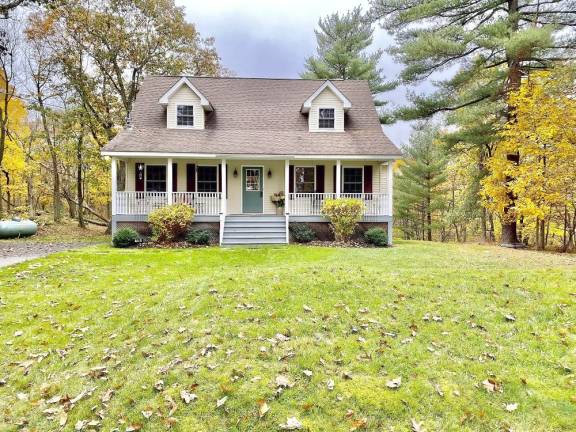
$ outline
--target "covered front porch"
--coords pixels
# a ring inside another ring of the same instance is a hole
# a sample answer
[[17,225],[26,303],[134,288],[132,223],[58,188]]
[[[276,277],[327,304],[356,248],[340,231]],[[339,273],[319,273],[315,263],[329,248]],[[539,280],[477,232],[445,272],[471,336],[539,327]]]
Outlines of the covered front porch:
[[[112,201],[113,231],[119,222],[146,222],[148,214],[155,209],[171,204],[182,203],[192,206],[195,210],[195,222],[218,223],[221,241],[227,215],[280,216],[285,217],[286,229],[286,243],[288,240],[288,223],[293,222],[327,222],[320,213],[325,199],[342,197],[362,199],[365,204],[364,222],[387,222],[391,240],[392,210],[392,160],[348,159],[275,158],[271,159],[250,159],[245,157],[207,158],[177,156],[163,157],[125,156],[112,158]],[[278,200],[273,201],[273,196],[284,195],[284,206],[278,206]]]

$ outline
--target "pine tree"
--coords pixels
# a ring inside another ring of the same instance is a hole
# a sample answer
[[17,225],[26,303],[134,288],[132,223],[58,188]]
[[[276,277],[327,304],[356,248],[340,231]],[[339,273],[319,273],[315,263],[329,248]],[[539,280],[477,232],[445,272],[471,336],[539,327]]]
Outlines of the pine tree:
[[[394,83],[386,83],[379,64],[383,51],[379,49],[369,54],[366,50],[372,45],[374,28],[370,20],[363,16],[361,7],[357,7],[343,15],[335,13],[320,19],[318,23],[319,30],[315,30],[317,42],[317,55],[306,59],[305,70],[300,77],[307,79],[359,79],[368,81],[372,94],[377,94],[394,88]],[[375,101],[376,105],[380,106],[385,104],[381,101]]]
[[[459,110],[486,101],[503,101],[505,106],[504,116],[510,120],[515,108],[506,100],[509,93],[519,88],[522,78],[532,70],[552,67],[556,60],[573,56],[576,45],[576,11],[571,0],[542,1],[538,0],[371,0],[371,15],[396,36],[396,45],[390,50],[404,66],[400,78],[403,83],[414,84],[452,68],[459,67],[454,75],[449,73],[437,83],[437,91],[430,96],[412,95],[410,107],[399,110],[398,116],[403,119],[412,119],[430,116],[438,112]],[[518,244],[513,192],[509,189],[510,205],[506,208],[505,217],[502,221],[502,243],[514,245]],[[508,154],[504,157],[516,165],[519,160],[518,154]],[[514,182],[511,177],[507,182]]]
[[444,185],[446,181],[446,168],[447,162],[437,139],[438,133],[438,128],[430,125],[424,125],[417,128],[411,136],[410,143],[404,150],[405,160],[395,181],[395,211],[400,227],[408,238],[415,237],[432,241],[432,232],[435,225],[435,213],[445,208]]

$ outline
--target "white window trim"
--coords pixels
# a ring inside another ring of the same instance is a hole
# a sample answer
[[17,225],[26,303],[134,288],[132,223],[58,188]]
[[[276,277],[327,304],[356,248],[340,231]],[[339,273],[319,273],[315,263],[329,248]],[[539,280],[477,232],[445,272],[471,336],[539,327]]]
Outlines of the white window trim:
[[294,174],[293,187],[294,193],[307,193],[305,192],[297,192],[296,183],[296,169],[299,168],[313,168],[314,170],[314,192],[312,193],[316,193],[317,187],[317,173],[316,166],[314,165],[295,165],[294,168]]
[[[220,167],[217,163],[217,165],[211,164],[196,164],[195,171],[196,169],[195,176],[195,191],[198,193],[219,193],[220,191],[219,179],[220,175]],[[198,168],[200,167],[216,167],[216,192],[199,192],[198,189]]]
[[362,171],[362,192],[360,193],[364,194],[364,166],[342,166],[341,169],[341,194],[346,194],[344,193],[350,194],[350,192],[344,192],[344,170],[349,168],[354,169],[361,169]]
[[[198,129],[198,127],[196,124],[196,113],[195,106],[190,104],[176,104],[175,107],[175,128],[180,129]],[[178,107],[180,107],[181,106],[191,106],[193,109],[193,116],[192,114],[193,121],[193,125],[178,125]]]
[[[144,191],[148,193],[147,182],[148,180],[147,175],[148,167],[165,167],[167,171],[167,165],[159,164],[148,164],[144,163]],[[168,173],[166,170],[166,181],[165,179],[166,185],[166,189],[164,192],[160,192],[160,193],[164,193],[168,192]],[[136,168],[136,163],[135,165],[135,170]],[[156,192],[158,191],[153,191]]]
[[[336,129],[336,111],[337,111],[336,107],[327,106],[323,106],[318,108],[318,124],[317,126],[319,131],[335,131]],[[322,110],[323,109],[332,109],[334,113],[334,115],[333,119],[334,123],[333,127],[330,128],[320,127],[320,110]]]

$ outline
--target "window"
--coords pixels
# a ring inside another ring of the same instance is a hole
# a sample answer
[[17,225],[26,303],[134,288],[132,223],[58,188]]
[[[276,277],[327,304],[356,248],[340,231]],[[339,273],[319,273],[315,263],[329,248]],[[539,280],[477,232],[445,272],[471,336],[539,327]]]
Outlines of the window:
[[363,168],[349,167],[343,167],[343,193],[363,193]]
[[166,165],[146,165],[146,191],[151,192],[166,192],[166,184],[167,180],[166,171]]
[[332,108],[319,108],[319,128],[324,129],[334,129],[335,115],[335,110]]
[[197,192],[218,192],[218,166],[197,166]]
[[294,189],[296,193],[315,193],[315,167],[294,167],[294,175],[295,187]]
[[177,105],[177,126],[194,126],[193,106],[189,105]]
[[247,168],[245,176],[245,191],[252,191],[256,192],[260,191],[260,175],[261,171],[257,168],[258,169]]

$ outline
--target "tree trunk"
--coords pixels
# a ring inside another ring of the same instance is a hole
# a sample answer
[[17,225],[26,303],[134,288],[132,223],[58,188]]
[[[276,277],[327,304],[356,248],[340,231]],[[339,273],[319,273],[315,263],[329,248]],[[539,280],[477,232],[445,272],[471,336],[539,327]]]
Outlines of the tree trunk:
[[78,216],[78,226],[81,228],[85,228],[86,226],[84,219],[83,210],[84,199],[83,188],[83,175],[82,166],[83,162],[82,153],[83,135],[84,134],[80,133],[77,143],[76,153],[77,159],[77,184],[76,182],[77,190]]

